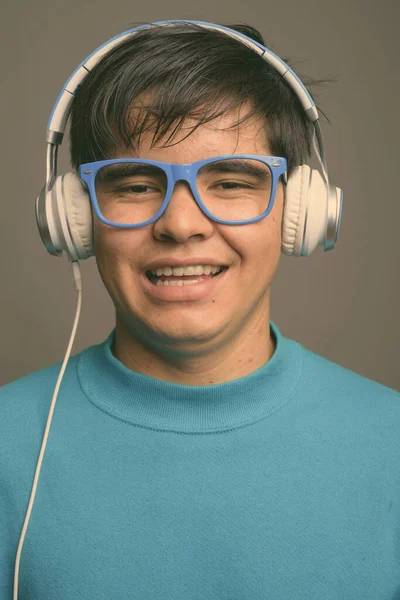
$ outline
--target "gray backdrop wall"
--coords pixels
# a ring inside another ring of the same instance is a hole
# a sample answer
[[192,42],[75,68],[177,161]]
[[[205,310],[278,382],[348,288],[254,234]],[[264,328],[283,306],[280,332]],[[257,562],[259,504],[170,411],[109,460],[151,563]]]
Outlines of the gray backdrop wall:
[[[2,193],[0,231],[1,329],[0,386],[63,359],[69,341],[78,299],[67,257],[50,257],[39,238],[34,213],[35,201],[45,178],[45,128],[53,104],[67,77],[90,52],[111,37],[129,28],[133,22],[186,18],[222,23],[245,22],[260,29],[271,49],[281,57],[292,60],[297,74],[315,78],[336,77],[338,82],[314,89],[316,101],[331,121],[331,125],[322,119],[330,176],[345,191],[343,217],[337,248],[325,253],[320,246],[308,259],[283,256],[272,289],[271,317],[285,336],[295,339],[317,354],[389,387],[400,390],[399,342],[400,240],[399,234],[400,204],[397,181],[399,169],[399,130],[398,101],[400,89],[398,72],[400,4],[397,0],[340,0],[232,1],[202,0],[201,4],[180,0],[155,0],[151,3],[136,3],[126,0],[82,2],[77,0],[22,0],[1,8],[1,153]],[[98,274],[94,257],[80,263],[83,277],[83,303],[80,322],[72,354],[104,340],[114,326],[114,307]],[[66,139],[60,151],[59,173],[69,168]]]

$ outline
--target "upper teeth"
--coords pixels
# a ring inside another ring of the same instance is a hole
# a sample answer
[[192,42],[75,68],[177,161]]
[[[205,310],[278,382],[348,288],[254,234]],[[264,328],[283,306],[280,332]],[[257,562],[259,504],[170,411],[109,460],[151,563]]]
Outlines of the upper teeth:
[[172,275],[176,276],[189,275],[208,275],[211,273],[216,274],[222,267],[218,266],[204,265],[192,265],[194,266],[180,267],[169,267],[171,266],[162,267],[149,271],[154,275],[160,276],[163,275],[169,276]]

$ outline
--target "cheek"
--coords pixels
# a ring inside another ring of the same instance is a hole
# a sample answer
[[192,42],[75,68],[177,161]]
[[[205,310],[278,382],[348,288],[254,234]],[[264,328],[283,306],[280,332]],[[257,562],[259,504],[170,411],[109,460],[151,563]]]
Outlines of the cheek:
[[123,231],[121,236],[119,231],[104,227],[98,227],[94,232],[94,241],[95,257],[98,270],[104,284],[111,296],[115,297],[117,289],[126,277],[124,274],[127,270],[131,270],[129,263],[133,262],[136,252],[131,247],[133,242]]
[[241,227],[235,232],[231,232],[230,239],[233,246],[239,254],[245,263],[257,266],[261,263],[264,267],[267,260],[273,264],[280,255],[281,247],[281,221],[278,214],[272,211],[268,217],[258,222]]
[[94,245],[96,256],[103,259],[107,258],[108,261],[115,262],[117,259],[123,261],[136,258],[138,249],[142,246],[142,236],[139,230],[125,230],[112,227],[97,222],[94,227]]

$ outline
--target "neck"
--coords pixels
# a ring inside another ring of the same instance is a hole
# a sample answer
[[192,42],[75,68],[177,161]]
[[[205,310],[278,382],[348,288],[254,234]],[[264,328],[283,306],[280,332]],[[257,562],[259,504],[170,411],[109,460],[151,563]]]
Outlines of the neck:
[[219,340],[213,340],[212,347],[184,347],[180,343],[178,349],[172,344],[168,346],[157,344],[157,340],[142,337],[137,334],[139,328],[135,327],[135,334],[129,329],[124,321],[117,315],[115,342],[111,347],[112,354],[130,370],[164,381],[183,385],[200,386],[219,384],[243,377],[262,367],[274,354],[276,347],[275,339],[271,334],[268,314],[263,313],[262,318],[251,324],[246,323],[246,327],[237,332],[231,333],[227,338],[226,331],[222,332]]

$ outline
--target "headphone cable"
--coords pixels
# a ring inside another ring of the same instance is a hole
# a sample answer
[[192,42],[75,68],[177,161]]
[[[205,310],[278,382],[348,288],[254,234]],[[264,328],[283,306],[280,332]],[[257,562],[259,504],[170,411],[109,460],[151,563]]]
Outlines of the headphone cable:
[[78,304],[73,328],[67,350],[59,375],[51,403],[45,430],[33,482],[31,494],[17,550],[14,577],[14,583],[13,600],[18,600],[18,584],[19,566],[22,548],[34,501],[44,453],[46,447],[48,435],[52,420],[55,405],[59,389],[70,355],[75,338],[77,328],[80,316],[82,301],[82,278],[79,263],[78,261],[72,261],[73,276],[76,288],[78,292]]

